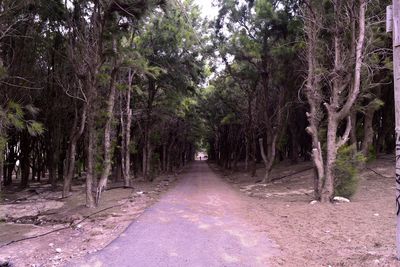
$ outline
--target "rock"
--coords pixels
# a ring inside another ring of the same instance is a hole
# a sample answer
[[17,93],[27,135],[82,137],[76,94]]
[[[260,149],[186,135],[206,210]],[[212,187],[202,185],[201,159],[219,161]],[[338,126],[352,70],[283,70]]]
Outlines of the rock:
[[141,191],[135,192],[139,195],[141,195],[145,192]]
[[309,203],[310,205],[314,205],[318,203],[318,201],[316,200],[314,200]]
[[335,196],[333,199],[334,202],[343,203],[350,203],[350,200],[346,198],[338,196]]
[[54,246],[54,243],[49,243],[49,246],[52,247]]
[[61,253],[62,252],[61,248],[57,248],[54,250],[58,253]]
[[375,217],[379,217],[379,214],[377,213],[374,214]]
[[13,267],[16,266],[9,261],[4,261],[0,259],[0,267]]
[[66,217],[65,220],[68,221],[74,222],[78,222],[84,219],[84,217],[80,214],[73,214],[71,215]]

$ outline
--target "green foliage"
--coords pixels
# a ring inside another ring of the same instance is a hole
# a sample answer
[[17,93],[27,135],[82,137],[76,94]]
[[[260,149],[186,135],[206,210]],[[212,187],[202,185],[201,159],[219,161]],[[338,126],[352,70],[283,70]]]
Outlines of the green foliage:
[[[7,138],[5,136],[1,136],[0,134],[0,154],[1,156],[3,154],[6,147],[7,142]],[[4,159],[0,156],[0,162]]]
[[15,113],[8,113],[7,116],[7,118],[10,124],[16,128],[17,130],[21,130],[23,129],[25,125],[22,119],[23,118],[17,115],[19,114]]
[[334,172],[335,176],[335,195],[344,197],[348,198],[352,197],[355,193],[357,189],[359,181],[359,176],[358,167],[361,163],[365,162],[365,157],[360,153],[355,151],[354,146],[342,146],[338,151]]
[[43,134],[44,130],[44,126],[41,123],[31,120],[27,122],[26,126],[28,131],[31,136],[37,136]]
[[368,147],[368,152],[366,160],[365,158],[366,162],[371,162],[377,159],[377,153],[375,147],[372,145]]
[[230,113],[228,114],[224,117],[223,117],[221,121],[221,125],[227,125],[237,123],[239,123],[239,121],[234,113]]
[[7,70],[4,66],[0,65],[0,79],[2,79],[6,77],[7,75]]

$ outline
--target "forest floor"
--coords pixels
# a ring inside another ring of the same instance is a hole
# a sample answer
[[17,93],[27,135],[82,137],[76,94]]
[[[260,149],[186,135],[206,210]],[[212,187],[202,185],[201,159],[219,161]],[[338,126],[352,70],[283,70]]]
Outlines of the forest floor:
[[[293,165],[286,163],[277,164],[272,173],[272,177],[277,179],[272,183],[267,185],[254,183],[261,178],[253,178],[243,172],[237,172],[229,174],[224,173],[212,164],[213,169],[239,190],[252,198],[254,207],[248,210],[248,218],[267,232],[269,237],[279,245],[282,251],[272,262],[272,266],[400,266],[395,259],[395,193],[394,160],[386,159],[380,159],[368,164],[367,169],[361,173],[361,179],[358,191],[349,203],[327,204],[310,204],[313,198],[313,178],[310,162]],[[257,177],[263,177],[263,168],[258,168]]]
[[131,222],[136,218],[148,207],[154,204],[167,189],[174,185],[179,176],[172,175],[157,177],[152,183],[148,182],[134,181],[132,188],[123,188],[120,183],[111,183],[110,190],[104,191],[99,207],[90,210],[84,206],[85,201],[84,180],[76,181],[72,189],[72,196],[62,200],[60,190],[51,190],[50,186],[44,183],[32,183],[27,190],[19,191],[15,188],[10,188],[0,195],[0,266],[7,262],[15,266],[44,266],[62,266],[67,262],[103,248],[122,233]]

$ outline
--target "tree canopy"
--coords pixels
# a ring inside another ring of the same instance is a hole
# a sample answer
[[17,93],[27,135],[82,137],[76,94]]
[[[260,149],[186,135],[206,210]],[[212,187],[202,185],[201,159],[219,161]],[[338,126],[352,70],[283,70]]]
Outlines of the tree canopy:
[[28,187],[30,181],[45,179],[55,188],[63,183],[63,196],[68,196],[76,172],[85,177],[88,208],[98,204],[110,178],[123,181],[128,188],[133,179],[141,178],[150,181],[160,173],[176,171],[194,159],[196,152],[207,150],[209,160],[217,162],[226,170],[235,170],[242,161],[246,170],[255,176],[258,163],[263,165],[266,174],[259,180],[267,183],[271,181],[270,173],[275,163],[288,159],[294,163],[312,160],[315,167],[315,198],[327,202],[331,200],[341,182],[336,159],[343,160],[343,150],[354,158],[361,153],[364,159],[370,159],[381,153],[392,153],[394,149],[394,111],[392,75],[391,40],[385,32],[383,20],[386,1],[351,0],[347,1],[279,0],[217,0],[214,5],[219,12],[215,18],[205,19],[195,1],[93,0],[76,1],[42,0],[23,1],[5,0],[0,2],[0,181],[3,187],[18,181],[22,188]]

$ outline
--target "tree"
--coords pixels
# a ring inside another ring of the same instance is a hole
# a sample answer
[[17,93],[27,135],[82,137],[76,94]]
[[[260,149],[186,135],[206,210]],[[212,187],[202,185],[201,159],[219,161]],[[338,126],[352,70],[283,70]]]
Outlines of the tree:
[[[306,84],[306,94],[310,109],[308,114],[309,126],[306,131],[311,135],[313,142],[312,154],[316,170],[315,191],[316,198],[328,203],[332,198],[334,193],[334,168],[338,149],[348,141],[351,125],[350,111],[358,97],[360,90],[360,80],[361,70],[364,54],[365,28],[365,16],[366,4],[364,0],[348,2],[334,1],[330,5],[313,1],[306,1],[304,5],[304,16],[306,33],[308,70]],[[352,50],[352,42],[349,47],[346,34],[351,18],[344,14],[350,14],[355,5],[358,11],[357,20],[357,28],[356,47]],[[326,150],[326,157],[324,161],[323,152],[319,136],[320,124],[325,112],[327,117]],[[321,45],[331,48],[328,62],[324,62],[318,53],[322,53]],[[341,138],[337,137],[340,124],[344,119],[348,120]],[[328,38],[322,39],[321,35],[324,28],[328,29],[327,34]],[[320,73],[321,68],[328,70]],[[325,16],[331,12],[332,16]],[[321,108],[323,104],[325,111]],[[324,80],[324,76],[328,78]]]

